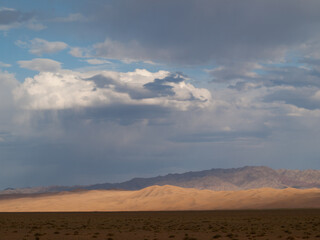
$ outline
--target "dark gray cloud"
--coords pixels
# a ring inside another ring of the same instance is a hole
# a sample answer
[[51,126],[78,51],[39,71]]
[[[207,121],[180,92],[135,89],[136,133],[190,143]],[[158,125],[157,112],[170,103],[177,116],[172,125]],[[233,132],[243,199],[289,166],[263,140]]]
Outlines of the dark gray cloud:
[[[135,88],[131,87],[121,83],[110,77],[108,77],[103,75],[99,74],[85,80],[93,81],[95,84],[97,88],[107,88],[111,85],[113,86],[115,91],[122,93],[126,93],[129,94],[132,99],[138,100],[146,98],[152,98],[156,96],[153,92],[140,91],[142,90]],[[94,91],[98,90],[95,87]]]
[[117,81],[116,81],[110,77],[107,77],[100,74],[99,74],[97,75],[96,75],[92,77],[86,79],[86,80],[93,81],[98,88],[102,88],[107,87],[107,85],[111,84],[118,85]]
[[170,86],[162,83],[164,82],[159,79],[155,79],[155,81],[154,82],[145,84],[144,87],[149,90],[155,93],[156,93],[157,96],[173,96],[175,94],[173,90],[172,91],[173,87],[174,86]]
[[35,13],[33,12],[23,12],[15,9],[9,8],[0,7],[0,31],[5,31],[9,30],[13,28],[18,28],[22,26],[24,26],[30,29],[35,30],[41,30],[47,27],[37,21],[37,17]]
[[[133,1],[127,0],[125,1],[96,1],[87,6],[87,13],[95,18],[94,25],[91,30],[93,34],[97,32],[103,36],[119,43],[116,47],[123,48],[131,41],[135,41],[140,48],[148,51],[136,52],[136,58],[148,58],[154,60],[162,60],[168,62],[196,64],[211,62],[216,62],[220,63],[241,60],[252,61],[276,59],[283,56],[290,47],[295,47],[311,39],[319,37],[320,14],[318,10],[320,6],[320,2],[316,0],[308,1],[308,5],[302,0],[289,0],[279,1],[275,0],[265,1],[258,1],[250,0],[240,1],[228,0],[224,1],[214,0],[203,0],[199,1],[187,0],[174,1],[166,0],[159,2],[144,0]],[[100,49],[97,55],[108,55],[108,49]],[[107,45],[112,51],[111,45]]]
[[271,102],[280,101],[285,103],[288,104],[294,105],[300,108],[302,108],[310,110],[320,109],[320,98],[315,98],[314,95],[316,94],[316,90],[311,88],[312,89],[304,88],[295,88],[293,89],[286,89],[276,91],[264,97],[264,101],[267,102]]
[[145,84],[144,87],[145,88],[154,93],[158,96],[171,96],[175,95],[175,92],[173,90],[173,86],[169,85],[166,84],[171,83],[179,83],[184,81],[183,75],[175,74],[170,74],[170,75],[162,79],[156,79],[152,82]]
[[258,83],[247,81],[239,80],[241,81],[237,81],[233,84],[231,84],[227,87],[230,89],[235,89],[239,91],[242,91],[254,88],[255,89],[261,88],[263,86],[260,82]]
[[[155,106],[140,106],[118,105],[105,108],[89,108],[73,110],[47,111],[34,111],[29,115],[23,132],[13,136],[8,132],[0,132],[0,138],[4,139],[0,144],[0,156],[3,160],[1,164],[3,166],[0,170],[1,180],[5,180],[5,184],[0,186],[0,188],[22,186],[32,186],[53,184],[84,184],[108,181],[124,180],[142,174],[146,174],[161,169],[165,157],[169,155],[161,144],[168,130],[168,120],[172,118],[173,111]],[[167,124],[156,124],[165,122]]]
[[174,88],[170,83],[177,84],[186,80],[186,76],[182,73],[172,73],[162,79],[156,78],[151,82],[144,84],[143,88],[150,91],[144,91],[140,89],[134,88],[115,80],[110,77],[105,76],[101,74],[99,74],[85,80],[93,81],[98,88],[109,88],[110,85],[112,85],[114,89],[118,92],[124,93],[128,93],[132,99],[137,99],[151,98],[165,96],[171,96],[175,95]]
[[208,72],[213,78],[212,82],[224,82],[236,80],[240,80],[239,79],[247,81],[251,80],[255,80],[259,79],[259,75],[255,71],[262,68],[263,67],[258,64],[253,62],[247,62],[243,61],[239,62],[232,62],[232,60],[229,64],[217,67],[213,69],[208,71]]
[[267,137],[271,134],[270,130],[265,129],[265,131],[261,130],[255,131],[227,131],[211,132],[207,132],[181,135],[174,138],[172,140],[176,142],[193,143],[201,143],[205,142],[210,143],[229,143],[235,141],[243,142],[247,142],[258,141],[259,139],[263,139]]
[[259,87],[264,86],[268,87],[277,86],[309,87],[320,87],[320,72],[318,69],[320,65],[318,64],[319,60],[315,59],[309,59],[299,63],[289,65],[286,64],[283,66],[272,65],[260,66],[256,69],[253,68],[249,70],[245,67],[241,69],[241,64],[233,68],[229,66],[227,66],[209,71],[213,78],[212,83],[221,82],[227,82],[231,83],[228,88],[238,89],[240,91],[248,88],[249,87]]
[[12,9],[4,8],[0,9],[0,25],[9,25],[11,24],[24,22],[29,20],[34,17],[34,14],[32,13],[24,13],[20,11]]
[[266,68],[266,70],[264,76],[260,79],[264,80],[266,85],[268,84],[273,85],[289,85],[298,87],[309,86],[315,86],[320,87],[320,72],[314,69],[310,68],[299,67],[293,66],[287,66],[283,67],[276,67]]
[[[142,121],[145,119],[149,120],[169,117],[170,109],[161,106],[139,105],[114,104],[106,107],[85,108],[80,111],[66,110],[59,110],[59,118],[65,120],[63,121],[66,125],[67,123],[66,128],[75,123],[73,122],[79,120],[83,121],[86,120],[90,120],[93,122],[103,122],[108,121],[115,122],[122,125],[127,125],[132,124],[138,121]],[[50,111],[47,112],[50,114]]]

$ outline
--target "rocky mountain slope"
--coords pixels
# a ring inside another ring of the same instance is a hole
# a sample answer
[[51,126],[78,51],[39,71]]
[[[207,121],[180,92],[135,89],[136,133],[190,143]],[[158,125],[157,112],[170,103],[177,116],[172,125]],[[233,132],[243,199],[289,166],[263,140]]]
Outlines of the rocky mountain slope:
[[262,188],[266,187],[279,189],[288,187],[297,188],[320,188],[320,170],[287,170],[285,169],[275,170],[271,168],[261,166],[263,167],[249,167],[226,169],[216,169],[178,174],[169,174],[165,176],[161,176],[150,178],[136,178],[122,183],[112,184],[98,184],[87,187],[87,189],[117,189],[136,190],[155,185],[170,185],[189,188],[206,189],[219,191],[224,190],[240,190]]
[[106,189],[139,190],[150,186],[157,185],[161,186],[166,185],[170,185],[187,188],[205,189],[218,191],[241,190],[263,188],[274,188],[278,189],[287,188],[297,188],[301,189],[306,188],[320,188],[320,170],[293,170],[281,169],[277,170],[263,166],[247,166],[247,167],[227,169],[215,169],[177,174],[171,174],[149,178],[135,178],[131,180],[120,183],[106,183],[87,186],[78,186],[66,187],[58,186],[31,188],[19,189],[8,189],[0,192],[0,194],[26,194],[46,192],[52,192],[69,191],[77,189],[90,190]]

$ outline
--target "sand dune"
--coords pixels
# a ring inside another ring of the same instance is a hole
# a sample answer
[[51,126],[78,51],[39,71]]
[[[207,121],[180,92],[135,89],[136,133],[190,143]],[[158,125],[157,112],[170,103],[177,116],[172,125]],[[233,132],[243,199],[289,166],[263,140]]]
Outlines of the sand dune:
[[282,208],[320,208],[320,189],[295,189],[291,188],[283,189],[277,189],[267,188],[237,191],[220,191],[202,190],[187,188],[183,188],[167,185],[165,186],[153,186],[137,191],[126,191],[98,190],[75,192],[64,192],[55,194],[20,196],[0,199],[0,212],[25,212],[78,211],[135,211],[180,210],[205,210],[228,209],[259,209]]

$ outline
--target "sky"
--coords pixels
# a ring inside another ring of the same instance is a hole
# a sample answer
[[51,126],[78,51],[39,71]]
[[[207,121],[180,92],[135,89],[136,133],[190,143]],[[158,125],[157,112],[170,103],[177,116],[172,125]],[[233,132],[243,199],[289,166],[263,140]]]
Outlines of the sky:
[[29,0],[1,0],[0,8],[0,189],[11,187],[27,187],[49,185],[82,185],[107,182],[119,182],[135,177],[145,177],[215,168],[235,168],[249,165],[293,169],[320,169],[320,163],[320,0],[241,0],[163,0],[159,1],[141,0]]

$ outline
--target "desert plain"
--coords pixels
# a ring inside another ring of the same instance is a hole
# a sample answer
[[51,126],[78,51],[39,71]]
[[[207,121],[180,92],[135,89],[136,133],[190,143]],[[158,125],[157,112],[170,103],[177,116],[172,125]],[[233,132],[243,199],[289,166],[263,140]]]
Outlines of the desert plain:
[[7,240],[43,240],[47,239],[58,240],[69,240],[73,239],[80,240],[94,239],[109,240],[163,240],[167,239],[188,240],[231,239],[253,239],[269,240],[280,239],[320,239],[320,210],[310,209],[298,210],[266,210],[194,211],[118,212],[46,213],[0,213],[0,239]]

